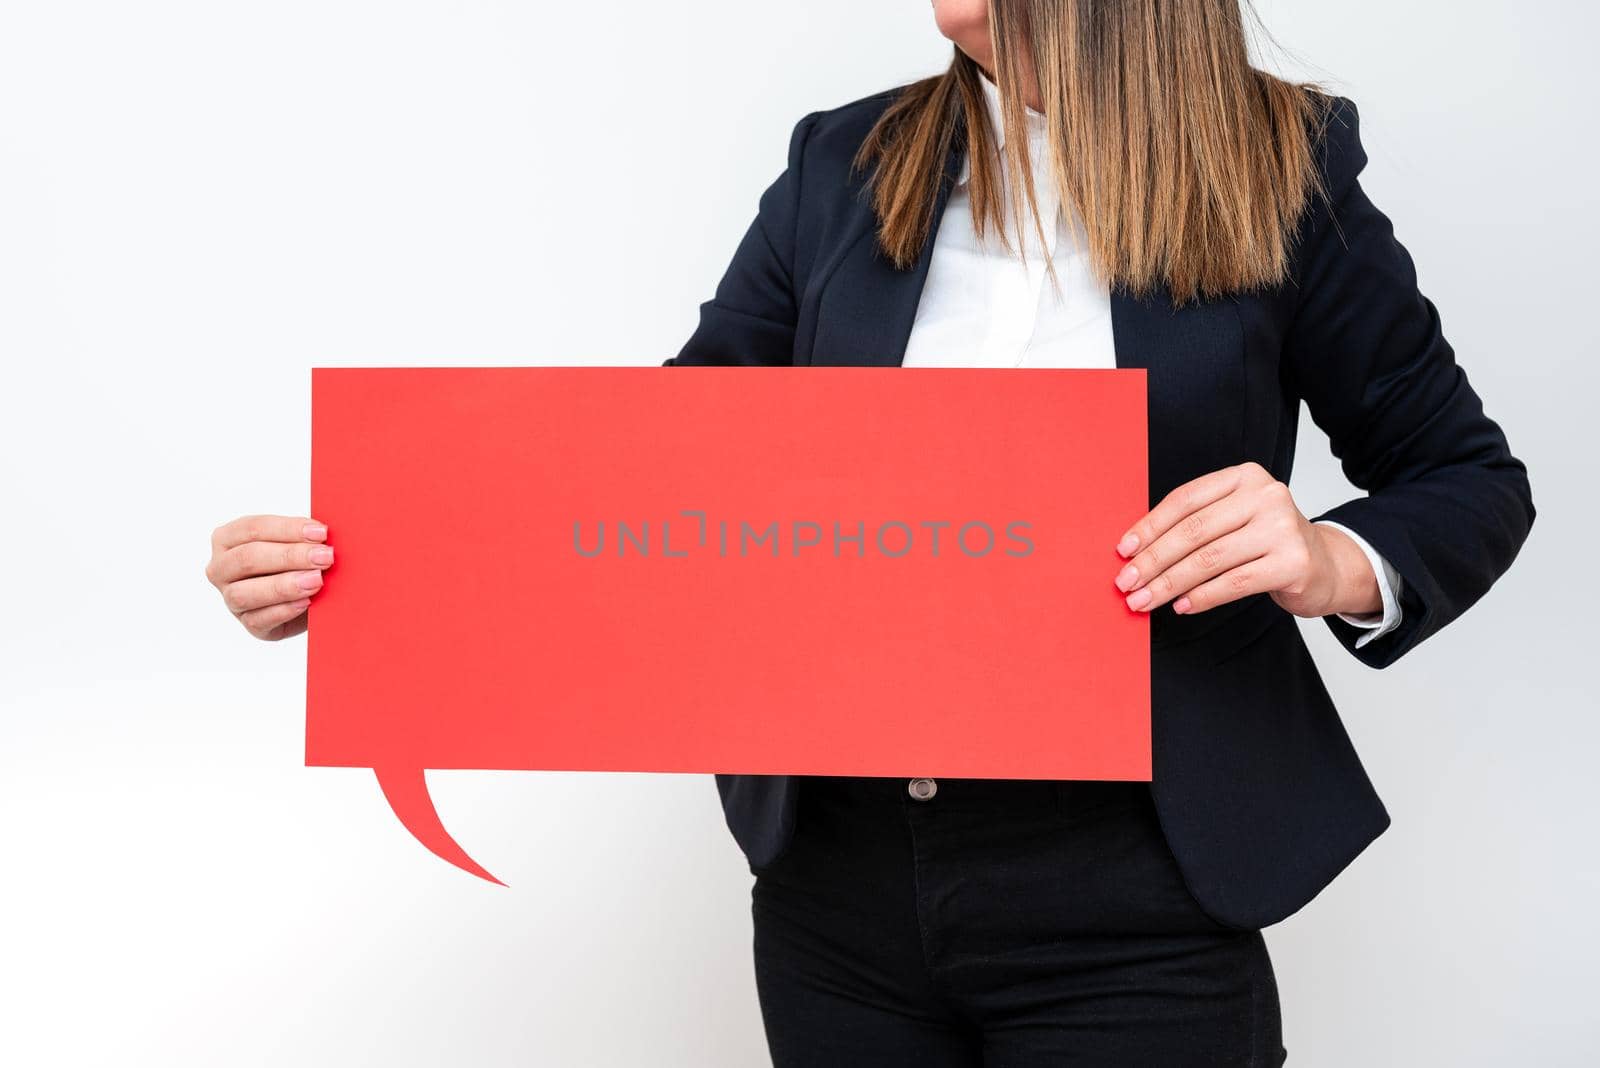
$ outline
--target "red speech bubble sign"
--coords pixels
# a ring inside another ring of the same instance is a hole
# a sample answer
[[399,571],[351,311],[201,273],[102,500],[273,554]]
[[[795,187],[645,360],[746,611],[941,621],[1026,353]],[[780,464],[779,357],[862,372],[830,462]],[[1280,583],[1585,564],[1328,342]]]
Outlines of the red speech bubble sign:
[[652,368],[314,369],[312,514],[328,525],[339,555],[310,611],[306,764],[373,768],[397,817],[436,855],[492,881],[443,828],[426,791],[422,769],[516,769],[1081,779],[1149,779],[1149,616],[1128,610],[1113,583],[1118,538],[1147,507],[1145,378],[1142,369]]

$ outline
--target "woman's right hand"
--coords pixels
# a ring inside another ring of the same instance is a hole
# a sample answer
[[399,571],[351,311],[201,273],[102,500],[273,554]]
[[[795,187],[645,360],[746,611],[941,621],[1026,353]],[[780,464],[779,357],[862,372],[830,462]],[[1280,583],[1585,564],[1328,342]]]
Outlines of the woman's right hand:
[[257,638],[274,642],[306,631],[306,611],[314,594],[323,586],[323,570],[334,562],[333,548],[326,544],[327,527],[308,518],[265,515],[240,517],[217,528],[212,535],[212,552],[204,574],[219,591],[232,614]]

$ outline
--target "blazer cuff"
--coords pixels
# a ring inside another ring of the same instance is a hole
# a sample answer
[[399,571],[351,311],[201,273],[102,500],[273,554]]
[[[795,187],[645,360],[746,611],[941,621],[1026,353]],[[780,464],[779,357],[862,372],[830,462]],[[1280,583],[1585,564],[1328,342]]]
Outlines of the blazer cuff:
[[1365,615],[1337,613],[1337,618],[1364,631],[1355,641],[1355,648],[1361,648],[1396,629],[1404,618],[1398,599],[1404,583],[1397,570],[1364,538],[1344,524],[1331,520],[1316,520],[1313,522],[1341,530],[1355,542],[1369,561],[1378,584],[1382,606],[1381,612]]

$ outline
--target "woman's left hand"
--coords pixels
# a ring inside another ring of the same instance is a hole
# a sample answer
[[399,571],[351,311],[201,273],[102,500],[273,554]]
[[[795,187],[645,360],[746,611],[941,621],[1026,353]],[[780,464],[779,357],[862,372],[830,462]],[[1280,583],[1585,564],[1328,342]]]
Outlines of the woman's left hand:
[[1382,602],[1372,565],[1355,541],[1336,527],[1311,523],[1298,509],[1287,486],[1256,462],[1250,462],[1209,473],[1178,487],[1128,530],[1116,550],[1129,561],[1114,579],[1131,609],[1148,612],[1170,601],[1177,613],[1196,613],[1257,593],[1267,592],[1278,605],[1297,616],[1311,618],[1335,613],[1366,614],[1382,610]]

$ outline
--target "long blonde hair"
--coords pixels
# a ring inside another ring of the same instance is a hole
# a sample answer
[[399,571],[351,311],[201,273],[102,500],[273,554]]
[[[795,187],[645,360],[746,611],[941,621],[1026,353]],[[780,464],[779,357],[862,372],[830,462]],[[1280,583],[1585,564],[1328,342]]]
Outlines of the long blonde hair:
[[[1239,0],[989,0],[991,37],[1003,127],[1006,172],[1022,178],[1007,184],[1012,219],[1036,218],[1021,89],[1030,70],[1036,75],[1053,171],[1064,203],[1076,206],[1083,223],[1089,260],[1100,279],[1141,297],[1164,285],[1176,302],[1276,284],[1285,280],[1294,226],[1318,186],[1312,139],[1333,98],[1251,67]],[[858,171],[877,163],[870,182],[883,253],[901,270],[915,263],[927,239],[945,158],[961,137],[969,158],[972,219],[980,236],[992,225],[1007,248],[1000,162],[985,112],[981,68],[958,47],[945,73],[907,85],[878,120],[853,160]]]

